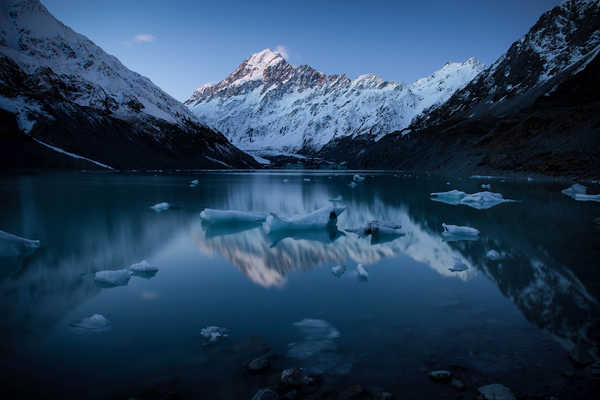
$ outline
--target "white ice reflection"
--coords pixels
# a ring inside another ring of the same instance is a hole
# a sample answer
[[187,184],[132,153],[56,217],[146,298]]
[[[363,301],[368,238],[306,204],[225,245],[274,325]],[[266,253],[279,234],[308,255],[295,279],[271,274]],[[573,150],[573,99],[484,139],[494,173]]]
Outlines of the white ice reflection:
[[[192,237],[204,255],[220,255],[236,266],[252,281],[264,287],[281,286],[286,282],[285,276],[289,271],[310,269],[323,264],[363,264],[367,266],[375,264],[383,259],[404,254],[417,261],[426,264],[442,275],[469,279],[478,272],[467,258],[445,241],[439,232],[432,232],[414,222],[403,208],[389,206],[376,198],[368,204],[350,201],[345,203],[348,209],[338,219],[338,228],[269,233],[263,226],[250,226],[245,230],[233,225],[230,232],[225,226],[217,232],[199,222],[192,225]],[[290,187],[285,196],[265,196],[239,201],[235,195],[228,206],[232,209],[243,209],[243,204],[254,204],[254,211],[273,212],[283,215],[290,215],[307,213],[327,204],[332,195],[325,191],[311,193],[311,197],[294,195],[294,188]],[[362,226],[375,219],[393,221],[400,224],[405,235],[389,241],[372,241],[372,237],[365,237],[344,229],[352,227]],[[449,271],[459,261],[469,269],[459,272]],[[251,196],[255,191],[248,191],[245,196]]]

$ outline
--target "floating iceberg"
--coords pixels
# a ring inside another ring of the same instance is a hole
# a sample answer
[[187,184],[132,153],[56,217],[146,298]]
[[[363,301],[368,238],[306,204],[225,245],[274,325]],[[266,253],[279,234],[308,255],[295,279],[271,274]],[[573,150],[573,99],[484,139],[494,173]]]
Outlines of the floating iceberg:
[[460,260],[456,260],[455,264],[450,268],[449,267],[449,271],[454,272],[460,272],[465,271],[470,268]]
[[2,231],[0,231],[0,256],[9,257],[14,257],[24,255],[28,255],[32,253],[40,247],[40,240],[32,240],[23,238],[13,234]]
[[75,332],[80,333],[96,333],[108,331],[111,329],[111,322],[101,314],[93,314],[92,316],[84,318],[81,320],[70,325]]
[[200,213],[200,216],[203,222],[211,224],[234,224],[257,223],[263,223],[267,218],[267,214],[260,212],[241,211],[233,210],[220,210],[207,208]]
[[331,268],[331,271],[333,275],[339,278],[340,277],[345,273],[346,269],[347,268],[343,265],[336,265]]
[[361,183],[364,182],[365,179],[366,178],[360,175],[356,174],[353,177],[353,181],[357,183]]
[[471,227],[464,226],[448,225],[444,223],[442,225],[443,230],[442,234],[446,239],[451,241],[464,240],[477,240],[480,232],[476,229]]
[[368,280],[368,271],[364,268],[363,264],[358,264],[356,268],[357,275],[359,279],[359,280],[366,281]]
[[363,231],[365,235],[402,235],[401,225],[388,222],[382,222],[375,220],[369,221]]
[[221,338],[228,337],[228,329],[215,326],[209,326],[202,329],[200,333],[203,337],[207,339],[207,343],[213,343]]
[[169,209],[170,208],[170,204],[166,202],[160,202],[162,203],[158,203],[150,207],[150,208],[156,212],[161,212]]
[[574,198],[575,200],[580,201],[591,201],[600,202],[600,194],[595,195],[585,194],[576,194]]
[[491,188],[491,184],[482,184],[479,186],[483,189],[489,189]]
[[353,181],[348,184],[348,185],[350,188],[354,188],[358,186],[359,185],[355,182]]
[[586,186],[577,183],[572,185],[568,188],[561,191],[564,194],[568,196],[573,198],[577,194],[586,194],[587,190]]
[[303,180],[306,182],[310,182],[312,180],[309,178],[304,178]]
[[495,250],[492,249],[487,252],[486,255],[487,258],[494,261],[499,260],[506,258],[506,254],[503,252],[499,252]]
[[129,269],[121,269],[119,270],[110,270],[100,271],[96,272],[94,278],[96,282],[103,285],[112,286],[122,286],[127,285],[131,277],[132,273]]
[[145,260],[142,260],[141,262],[133,264],[129,267],[129,270],[134,273],[141,274],[155,274],[158,272],[159,268],[150,264]]
[[431,200],[453,205],[465,205],[477,209],[488,209],[502,203],[509,202],[515,202],[515,200],[507,199],[503,198],[502,194],[489,192],[487,191],[470,194],[457,190],[453,190],[448,192],[443,192],[431,193],[432,199]]
[[593,201],[600,202],[600,194],[594,195],[587,194],[587,187],[583,185],[579,184],[574,184],[568,188],[561,191],[564,194],[578,201]]
[[271,213],[267,220],[267,226],[270,232],[281,230],[308,229],[314,229],[325,228],[329,226],[334,226],[337,222],[337,217],[345,210],[345,206],[337,205],[333,205],[324,207],[305,215],[294,216],[288,218],[280,217],[274,213]]

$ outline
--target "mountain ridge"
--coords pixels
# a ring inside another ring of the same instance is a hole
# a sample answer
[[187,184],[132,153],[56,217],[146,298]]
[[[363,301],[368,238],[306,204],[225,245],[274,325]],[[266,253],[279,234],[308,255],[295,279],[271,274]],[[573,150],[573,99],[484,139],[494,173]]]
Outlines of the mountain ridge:
[[392,131],[406,127],[414,117],[424,109],[444,100],[483,70],[483,65],[473,58],[463,63],[446,63],[440,70],[409,85],[385,80],[374,74],[363,74],[352,80],[344,74],[324,74],[307,65],[292,66],[279,54],[269,49],[265,49],[248,57],[225,79],[215,84],[206,84],[197,89],[185,103],[198,117],[220,130],[235,144],[245,149],[267,149],[299,151],[317,151],[334,138],[366,134],[378,138]]

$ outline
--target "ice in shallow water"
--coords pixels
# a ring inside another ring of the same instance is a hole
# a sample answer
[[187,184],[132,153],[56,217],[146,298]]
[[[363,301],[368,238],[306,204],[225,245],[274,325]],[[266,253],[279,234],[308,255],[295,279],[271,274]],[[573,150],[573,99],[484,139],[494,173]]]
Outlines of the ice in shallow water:
[[100,314],[93,314],[92,316],[84,318],[81,320],[70,325],[74,332],[79,333],[97,333],[109,331],[111,329],[112,325],[110,321],[107,318]]
[[574,184],[566,189],[562,190],[562,193],[578,201],[589,201],[600,202],[600,194],[592,195],[587,193],[587,187],[583,185],[579,184]]
[[156,266],[152,265],[146,260],[142,260],[141,262],[133,264],[129,267],[129,270],[135,273],[154,273],[158,272],[159,268]]
[[170,208],[170,204],[166,202],[160,202],[162,203],[158,203],[150,207],[150,208],[156,212],[160,212],[168,210]]
[[303,337],[301,341],[289,343],[287,355],[291,358],[302,361],[305,369],[311,373],[321,374],[325,373],[341,375],[349,373],[353,363],[341,353],[337,341],[340,336],[340,331],[325,320],[308,318],[294,323],[293,325],[301,331]]
[[228,337],[228,330],[225,328],[214,326],[209,326],[202,329],[200,333],[205,338],[206,338],[208,343],[213,343],[222,338]]
[[96,272],[94,278],[96,282],[103,285],[112,286],[122,286],[127,285],[131,277],[132,273],[129,269],[121,269],[119,270],[108,270],[100,271]]
[[358,264],[356,268],[357,275],[360,281],[367,281],[369,276],[368,272],[363,265],[364,264]]
[[339,278],[340,277],[345,273],[346,269],[347,268],[343,265],[336,265],[331,268],[331,271],[333,275]]

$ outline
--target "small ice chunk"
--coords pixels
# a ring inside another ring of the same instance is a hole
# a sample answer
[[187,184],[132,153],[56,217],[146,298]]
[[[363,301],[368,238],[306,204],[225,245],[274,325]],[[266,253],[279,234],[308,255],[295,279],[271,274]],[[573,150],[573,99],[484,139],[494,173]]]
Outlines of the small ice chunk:
[[170,208],[170,204],[166,202],[160,202],[162,203],[158,203],[150,207],[150,208],[156,212],[160,212],[168,210]]
[[358,264],[356,268],[356,270],[359,280],[363,280],[364,281],[368,280],[368,272],[363,265],[364,264]]
[[220,339],[224,337],[228,337],[228,330],[225,328],[214,326],[210,326],[203,328],[200,332],[202,336],[206,338],[209,343],[213,343]]
[[446,185],[451,185],[451,183],[450,182],[446,182]]
[[132,273],[129,269],[121,269],[119,270],[109,270],[99,271],[95,273],[95,281],[98,283],[111,286],[122,286],[127,285],[131,277]]
[[365,179],[366,178],[358,174],[355,174],[353,177],[353,181],[357,183],[361,183],[364,182]]
[[452,272],[460,272],[465,271],[470,268],[464,263],[460,260],[456,260],[454,265],[450,268],[448,269]]
[[78,333],[85,333],[89,332],[94,333],[104,332],[110,330],[112,325],[110,321],[101,314],[93,314],[92,316],[84,318],[77,322],[71,324],[71,328]]
[[193,185],[197,185],[199,184],[199,180],[197,179],[195,179],[189,182],[191,183],[189,184]]
[[335,225],[337,222],[337,217],[345,210],[345,206],[341,205],[333,205],[321,208],[305,215],[300,215],[287,218],[278,216],[277,214],[273,213],[267,218],[267,225],[269,232],[280,230],[309,229],[319,229]]
[[359,185],[355,182],[353,181],[348,184],[348,185],[350,188],[354,188],[358,186]]
[[455,240],[472,240],[478,238],[480,233],[477,229],[470,227],[466,226],[448,225],[444,223],[442,224],[443,230],[442,235],[448,239]]
[[575,195],[574,199],[578,201],[591,201],[600,202],[600,194],[595,195],[585,194],[575,194]]
[[331,271],[333,275],[339,278],[340,277],[345,273],[346,269],[347,268],[343,265],[336,265],[331,268]]
[[147,260],[142,260],[141,262],[133,264],[129,267],[129,270],[135,273],[145,273],[147,274],[154,273],[158,272],[159,268],[150,264],[149,264]]
[[289,179],[285,178],[283,180],[284,184],[285,183],[289,182]]
[[482,184],[479,186],[483,189],[491,189],[491,184]]
[[238,223],[261,223],[265,221],[267,217],[267,214],[262,212],[240,211],[236,210],[220,210],[205,208],[199,215],[204,222],[213,224]]
[[568,188],[561,191],[564,194],[570,197],[575,198],[576,193],[577,194],[586,194],[587,192],[587,187],[583,185],[577,183],[572,185]]
[[34,240],[26,239],[10,233],[2,231],[0,231],[0,256],[10,257],[30,254],[40,247],[40,240]]
[[304,178],[303,180],[306,182],[310,182],[312,180],[309,178]]
[[486,253],[486,257],[491,260],[501,260],[505,258],[506,256],[507,255],[503,252],[499,252],[493,249],[491,250],[490,250]]
[[374,221],[369,221],[363,231],[365,235],[402,235],[401,225],[389,222],[384,222],[373,220]]

